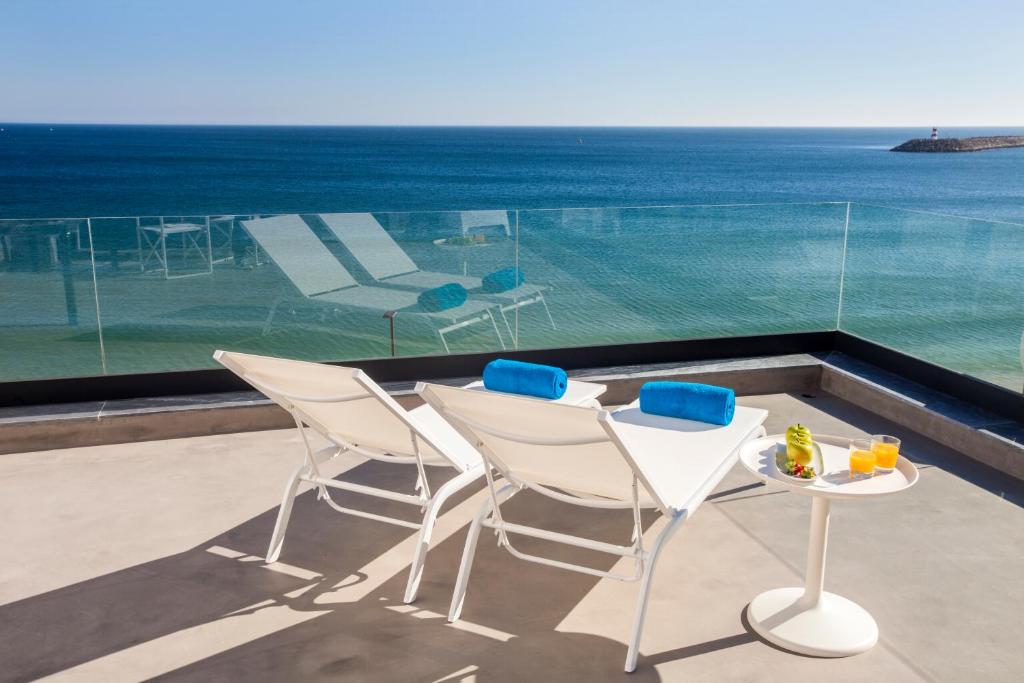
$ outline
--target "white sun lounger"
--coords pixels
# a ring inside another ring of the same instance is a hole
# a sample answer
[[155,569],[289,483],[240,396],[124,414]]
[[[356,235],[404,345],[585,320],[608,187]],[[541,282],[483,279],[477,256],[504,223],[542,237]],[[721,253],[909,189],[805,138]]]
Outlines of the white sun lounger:
[[[482,286],[482,279],[478,277],[420,270],[418,266],[370,213],[332,213],[319,215],[325,224],[374,280],[382,284],[415,289],[429,289],[449,283],[457,283],[469,290],[476,290]],[[492,293],[473,292],[474,298],[497,301],[501,304],[500,311],[510,335],[514,336],[506,316],[508,312],[536,303],[542,304],[552,328],[556,327],[543,294],[545,287],[526,283],[504,292]],[[503,212],[463,212],[468,213],[502,214],[507,231],[507,215]],[[483,219],[489,226],[496,218]]]
[[[266,557],[268,564],[276,561],[280,555],[295,496],[300,482],[312,483],[318,488],[318,498],[341,513],[420,530],[404,596],[405,603],[414,601],[421,578],[433,527],[441,507],[450,496],[484,475],[480,454],[428,405],[406,411],[360,369],[217,350],[213,358],[290,413],[300,433],[305,449],[304,461],[288,480]],[[347,451],[381,462],[415,466],[417,473],[411,494],[353,483],[321,475],[319,468],[325,462]],[[340,506],[331,497],[328,489],[337,489],[407,504],[422,509],[422,521],[418,523]],[[594,404],[605,389],[604,385],[570,380],[568,390],[562,400]],[[457,474],[432,493],[424,469],[431,466],[453,467]],[[328,440],[330,445],[314,453],[306,433],[307,427]],[[475,395],[488,393],[474,390]]]
[[[481,322],[490,322],[501,346],[506,348],[492,311],[499,305],[488,301],[470,300],[460,306],[442,311],[433,312],[414,310],[418,303],[418,293],[395,289],[360,285],[298,215],[293,214],[241,221],[245,229],[306,299],[320,304],[422,316],[432,321],[445,351],[450,352],[445,334]],[[279,297],[272,306],[264,326],[264,332],[268,331],[278,307],[283,300]]]
[[[652,576],[662,546],[683,521],[690,517],[737,460],[739,447],[748,440],[763,435],[767,411],[737,406],[732,424],[723,427],[644,414],[635,402],[612,413],[596,409],[539,403],[505,395],[420,383],[415,391],[479,450],[484,461],[490,496],[473,521],[467,540],[449,614],[450,622],[460,617],[476,545],[483,527],[495,530],[501,546],[520,559],[600,577],[641,582],[624,670],[634,671]],[[567,504],[604,509],[632,509],[634,522],[632,544],[621,546],[512,523],[502,517],[501,504],[524,487]],[[633,559],[634,572],[625,575],[524,553],[510,543],[515,534]],[[640,512],[641,508],[655,508],[668,519],[649,549],[645,548]],[[496,484],[492,469],[505,479]]]

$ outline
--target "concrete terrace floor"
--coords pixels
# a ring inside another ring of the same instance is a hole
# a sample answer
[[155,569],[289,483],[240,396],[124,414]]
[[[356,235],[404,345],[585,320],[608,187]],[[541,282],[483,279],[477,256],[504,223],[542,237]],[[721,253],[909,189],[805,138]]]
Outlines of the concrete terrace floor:
[[[294,429],[0,456],[0,532],[6,557],[0,568],[0,681],[29,680],[50,675],[65,680],[110,681],[162,677],[175,680],[514,681],[863,681],[1017,681],[1024,676],[1019,611],[1024,601],[1024,520],[1022,487],[896,425],[823,394],[813,397],[782,395],[747,397],[739,402],[770,409],[769,433],[800,420],[817,432],[852,436],[879,431],[904,435],[904,452],[923,468],[918,486],[893,498],[833,506],[826,588],[861,603],[879,622],[880,643],[868,653],[845,659],[818,659],[790,654],[760,641],[745,625],[744,609],[762,590],[802,583],[810,504],[806,498],[761,485],[739,465],[666,548],[656,575],[638,669],[632,676],[621,672],[637,584],[602,580],[516,560],[490,542],[480,544],[462,621],[451,627],[444,620],[469,520],[484,496],[476,487],[451,504],[440,518],[419,599],[412,607],[400,603],[413,541],[412,531],[336,514],[307,492],[298,499],[280,563],[268,567],[262,561],[284,481],[301,457]],[[627,544],[631,513],[581,510],[523,492],[508,505],[510,519]],[[334,471],[378,485],[413,481],[405,468],[340,459]],[[613,558],[558,549],[554,554],[610,569]],[[401,506],[372,501],[377,511]]]

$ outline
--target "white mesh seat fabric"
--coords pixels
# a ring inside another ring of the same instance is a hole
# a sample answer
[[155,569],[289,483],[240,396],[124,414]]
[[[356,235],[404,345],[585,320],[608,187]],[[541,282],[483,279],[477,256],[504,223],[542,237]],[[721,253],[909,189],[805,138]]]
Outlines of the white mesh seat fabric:
[[[468,301],[463,305],[442,311],[427,311],[419,307],[417,293],[390,288],[361,285],[313,232],[300,216],[292,214],[240,221],[244,228],[306,299],[322,305],[333,305],[382,312],[392,311],[405,315],[414,315],[445,323],[437,331],[445,351],[449,350],[446,334],[470,325],[489,322],[502,349],[506,347],[491,309],[501,309],[498,305],[483,301]],[[272,306],[263,330],[268,331],[280,301]],[[359,216],[363,214],[345,214]]]
[[[309,482],[318,488],[318,497],[338,512],[419,530],[404,597],[406,602],[414,601],[422,575],[432,530],[442,505],[452,495],[484,475],[483,460],[478,451],[428,404],[407,411],[360,369],[219,350],[213,355],[216,360],[291,414],[305,446],[304,459],[287,483],[267,554],[268,563],[279,558],[299,483]],[[367,458],[398,466],[415,467],[408,480],[411,494],[323,476],[318,468],[326,461],[345,452],[352,452]],[[407,504],[423,510],[421,523],[339,506],[333,501],[328,490],[341,490]],[[594,403],[605,387],[590,383],[570,382],[572,394],[579,402]],[[454,476],[432,493],[424,468],[431,465],[452,468]],[[331,447],[314,452],[306,435],[308,428],[330,441]],[[487,391],[473,391],[480,396]]]
[[[469,290],[479,290],[483,279],[471,276],[421,270],[402,248],[370,213],[328,213],[319,215],[324,223],[374,280],[382,284],[415,289],[431,289],[456,282]],[[535,303],[542,303],[553,328],[554,322],[543,296],[546,287],[527,283],[503,292],[472,292],[475,298],[503,302],[502,315],[511,310]],[[466,219],[473,225],[503,225],[508,235],[508,215],[502,211],[485,211],[481,212],[461,212],[464,229]],[[511,327],[506,319],[506,325],[512,335]]]
[[[304,462],[288,480],[267,554],[267,562],[275,562],[280,555],[294,500],[300,482],[312,482],[319,490],[319,497],[338,512],[419,530],[419,535],[405,592],[406,603],[414,600],[423,571],[431,532],[441,505],[453,494],[482,476],[482,461],[478,452],[427,405],[408,412],[359,369],[217,350],[215,359],[290,413],[302,435],[305,448]],[[324,477],[319,470],[324,461],[350,450],[370,459],[417,468],[414,476],[409,479],[411,494]],[[408,504],[423,510],[423,518],[419,523],[343,507],[333,501],[328,489],[339,489]],[[423,468],[431,465],[452,467],[456,474],[432,494]],[[333,443],[330,448],[313,452],[305,433],[307,427]]]
[[[650,583],[661,548],[679,524],[689,518],[737,461],[739,449],[746,441],[763,435],[767,411],[739,406],[730,425],[720,426],[643,414],[635,402],[614,412],[534,401],[499,393],[481,394],[468,389],[420,383],[416,392],[482,453],[491,496],[476,517],[467,540],[448,619],[455,621],[461,612],[478,537],[483,527],[495,529],[501,545],[517,558],[601,577],[641,582],[625,669],[635,669]],[[633,509],[634,530],[632,546],[618,546],[513,523],[502,518],[501,504],[517,492],[527,488],[560,501],[584,507]],[[623,575],[521,552],[509,540],[518,534],[633,559],[636,565],[634,575]],[[668,520],[649,549],[645,549],[640,512],[641,507],[656,507]],[[491,469],[503,476],[505,482],[495,482]]]

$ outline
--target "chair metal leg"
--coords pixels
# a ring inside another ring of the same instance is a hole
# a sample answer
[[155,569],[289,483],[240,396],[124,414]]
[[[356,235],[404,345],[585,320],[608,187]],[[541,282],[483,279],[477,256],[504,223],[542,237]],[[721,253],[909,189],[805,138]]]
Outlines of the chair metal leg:
[[557,328],[545,299],[542,294],[540,297],[540,301],[546,313],[550,323],[553,330],[557,330]]
[[518,348],[518,340],[516,335],[513,331],[511,326],[508,320],[504,307],[499,306],[498,309],[504,322],[506,328],[509,334],[510,340],[512,340],[514,348]]
[[492,312],[487,312],[486,314],[490,319],[497,338],[501,347],[503,351],[507,348],[499,331],[496,321]]
[[450,354],[449,346],[446,340],[444,330],[437,330],[444,349],[446,354]]
[[167,251],[167,239],[163,227],[163,219],[161,219],[160,246],[162,256],[161,261],[164,271],[164,276],[167,280],[169,276],[169,265]]
[[407,604],[413,602],[416,598],[429,548],[430,539],[439,511],[449,497],[483,475],[483,467],[476,467],[458,475],[444,484],[437,492],[427,505],[413,558],[406,589],[403,600]]
[[[136,228],[137,243],[140,266],[140,272],[145,272],[146,259],[143,255],[141,227],[139,218],[135,218]],[[148,245],[148,238],[147,240],[147,247]]]
[[261,332],[264,336],[269,333],[277,310],[283,301],[283,297],[279,296],[275,298],[275,299],[268,313],[268,315],[264,322]]
[[685,518],[682,514],[670,518],[666,527],[658,536],[645,561],[635,612],[631,637],[624,668],[627,673],[635,671],[638,654],[638,649],[647,608],[650,586],[657,560],[665,543]]
[[205,231],[207,243],[207,259],[208,265],[207,272],[212,273],[213,271],[213,255],[212,238],[210,222],[210,219],[207,215],[205,223]]
[[272,563],[277,561],[280,555],[284,538],[292,509],[298,486],[306,469],[306,465],[302,464],[294,473],[286,485],[281,505],[266,557],[266,563]]
[[[460,617],[477,544],[484,521],[493,510],[492,498],[488,497],[475,517],[468,534],[453,595],[448,617],[449,622],[457,621]],[[517,490],[513,485],[508,484],[494,494],[499,504],[513,495]]]

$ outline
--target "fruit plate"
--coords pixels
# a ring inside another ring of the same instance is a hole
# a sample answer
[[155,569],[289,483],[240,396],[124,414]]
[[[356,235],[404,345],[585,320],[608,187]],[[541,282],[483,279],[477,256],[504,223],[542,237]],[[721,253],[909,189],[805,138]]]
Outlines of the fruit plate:
[[780,477],[799,485],[808,485],[813,483],[820,479],[823,473],[823,456],[820,446],[815,442],[813,442],[813,452],[811,466],[814,470],[815,474],[814,478],[804,478],[789,474],[785,470],[785,464],[787,460],[787,449],[785,443],[776,443],[776,454],[775,461],[776,469]]

